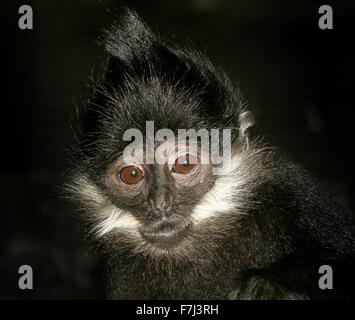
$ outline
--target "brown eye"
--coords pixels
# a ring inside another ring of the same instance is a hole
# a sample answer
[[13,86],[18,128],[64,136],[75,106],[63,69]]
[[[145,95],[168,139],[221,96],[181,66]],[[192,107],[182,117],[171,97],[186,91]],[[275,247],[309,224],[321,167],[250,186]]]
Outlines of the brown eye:
[[193,171],[197,164],[196,158],[195,158],[188,154],[181,156],[180,157],[176,159],[175,163],[172,169],[173,172],[180,174],[187,174]]
[[130,185],[134,184],[138,184],[143,178],[143,174],[142,170],[135,166],[126,166],[128,167],[124,167],[120,172],[120,177],[122,181],[126,184]]

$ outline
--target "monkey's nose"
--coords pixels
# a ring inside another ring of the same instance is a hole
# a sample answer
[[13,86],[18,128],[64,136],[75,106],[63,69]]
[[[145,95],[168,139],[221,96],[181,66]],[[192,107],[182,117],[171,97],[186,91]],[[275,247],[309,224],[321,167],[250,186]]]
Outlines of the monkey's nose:
[[165,192],[165,193],[161,195],[156,199],[155,203],[155,207],[159,210],[163,212],[164,214],[168,214],[172,211],[173,205],[173,195],[169,192]]

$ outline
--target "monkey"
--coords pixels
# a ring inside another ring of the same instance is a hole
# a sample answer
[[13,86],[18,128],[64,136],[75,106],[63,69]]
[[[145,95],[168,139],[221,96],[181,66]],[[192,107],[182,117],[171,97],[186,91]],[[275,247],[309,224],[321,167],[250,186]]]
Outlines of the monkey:
[[[215,66],[202,54],[194,48],[182,48],[163,40],[150,29],[133,10],[127,9],[123,15],[104,32],[100,42],[107,55],[107,60],[99,78],[94,84],[89,100],[78,108],[73,124],[73,142],[70,150],[71,168],[66,189],[79,211],[94,245],[105,263],[106,291],[108,299],[205,299],[268,300],[348,299],[353,296],[351,267],[354,261],[355,246],[354,219],[351,212],[341,207],[309,172],[281,156],[277,149],[267,145],[251,132],[255,121],[241,92],[224,72]],[[135,153],[129,162],[123,155],[131,141],[124,140],[126,130],[134,129],[145,133],[147,121],[154,122],[154,132],[166,128],[177,134],[180,129],[209,130],[216,128],[230,129],[231,158],[229,165],[220,166],[218,174],[213,174],[213,163],[201,163],[202,144],[199,139],[192,153],[193,142],[183,141],[186,153],[176,154],[177,143],[153,141],[153,150],[166,143],[163,154],[174,154],[173,160],[160,163],[146,163],[146,147],[142,149],[143,161],[135,161]],[[334,289],[322,290],[319,286],[319,267],[329,264],[334,273]]]

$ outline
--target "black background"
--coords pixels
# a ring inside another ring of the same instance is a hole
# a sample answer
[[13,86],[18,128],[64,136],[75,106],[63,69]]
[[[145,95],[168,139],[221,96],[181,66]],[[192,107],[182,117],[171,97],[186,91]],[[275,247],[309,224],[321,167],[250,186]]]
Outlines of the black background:
[[[182,44],[191,42],[208,55],[215,64],[223,67],[232,78],[238,82],[249,102],[257,121],[257,133],[263,135],[270,144],[279,146],[289,157],[312,171],[331,191],[340,203],[354,211],[353,149],[354,105],[354,34],[355,8],[351,1],[271,0],[188,0],[133,1],[45,0],[0,3],[1,31],[1,120],[0,215],[0,298],[103,298],[103,283],[97,258],[86,247],[86,243],[71,205],[61,198],[59,191],[67,165],[65,150],[68,139],[68,123],[75,105],[84,102],[90,77],[104,59],[104,55],[94,41],[102,27],[109,23],[125,3],[137,10],[144,20],[163,36]],[[18,289],[18,267],[23,264],[30,264],[34,271],[34,291],[22,291]],[[34,12],[34,30],[20,30],[18,26],[18,7],[23,4],[30,4]],[[318,26],[318,7],[329,3],[334,11],[334,30],[320,30]]]

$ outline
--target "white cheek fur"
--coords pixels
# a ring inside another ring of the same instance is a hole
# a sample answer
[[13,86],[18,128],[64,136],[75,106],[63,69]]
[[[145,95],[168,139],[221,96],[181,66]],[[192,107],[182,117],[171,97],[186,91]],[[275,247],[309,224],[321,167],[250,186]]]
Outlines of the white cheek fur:
[[126,233],[134,235],[138,234],[139,221],[128,211],[117,207],[112,204],[102,192],[100,192],[99,188],[86,177],[81,176],[75,180],[75,181],[69,188],[76,194],[76,198],[82,203],[84,207],[88,209],[89,220],[93,221],[94,225],[92,232],[93,231],[99,238],[107,234],[116,228]]
[[192,214],[192,218],[194,222],[200,222],[215,216],[219,214],[233,210],[235,205],[231,200],[234,194],[234,185],[231,183],[225,182],[223,178],[218,178],[213,187],[209,192],[207,192],[199,203],[194,209]]
[[108,210],[106,214],[107,218],[104,219],[97,224],[94,229],[95,232],[98,237],[101,237],[110,232],[116,228],[127,233],[132,234],[136,234],[139,226],[139,221],[128,211],[112,206],[112,208]]
[[254,187],[260,183],[263,176],[265,176],[264,167],[260,159],[264,149],[247,148],[233,156],[230,166],[225,166],[218,176],[212,189],[205,194],[199,203],[194,209],[192,213],[193,221],[198,224],[218,215],[232,213],[236,213],[240,215],[246,214],[252,204],[250,200]]

